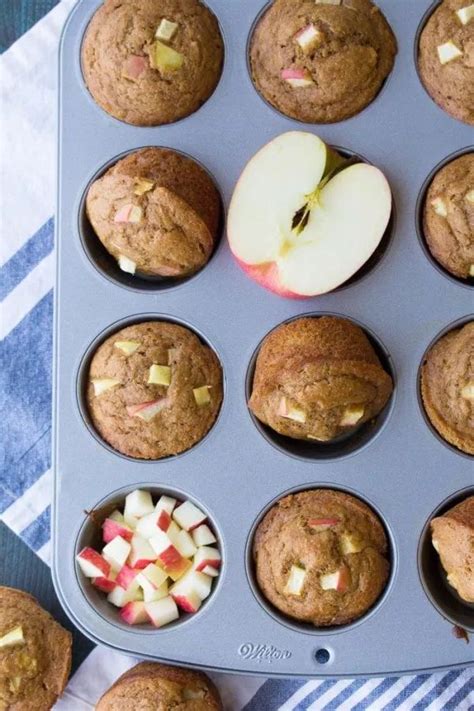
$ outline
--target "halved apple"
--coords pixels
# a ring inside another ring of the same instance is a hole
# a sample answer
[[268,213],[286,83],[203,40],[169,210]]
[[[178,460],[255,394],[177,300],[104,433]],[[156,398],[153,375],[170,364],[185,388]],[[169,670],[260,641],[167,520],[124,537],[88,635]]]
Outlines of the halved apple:
[[383,237],[391,215],[392,199],[389,184],[381,171],[373,166],[344,159],[314,134],[295,131],[280,135],[265,146],[250,160],[237,183],[229,209],[228,236],[231,251],[246,274],[269,290],[289,298],[307,298],[333,290],[353,276],[373,254]]

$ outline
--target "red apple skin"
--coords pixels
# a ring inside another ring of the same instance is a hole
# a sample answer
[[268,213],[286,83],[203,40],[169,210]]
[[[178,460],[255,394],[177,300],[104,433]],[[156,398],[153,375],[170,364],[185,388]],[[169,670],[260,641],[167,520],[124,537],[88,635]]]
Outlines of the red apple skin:
[[186,596],[182,595],[172,595],[173,598],[178,606],[184,611],[189,613],[193,613],[197,612],[197,608],[193,606],[191,602]]
[[100,590],[108,594],[116,587],[116,582],[105,577],[92,578],[92,584]]
[[127,590],[133,581],[137,574],[136,568],[134,569],[125,564],[121,569],[118,574],[116,580],[116,584],[120,585],[123,589]]
[[103,540],[106,544],[113,540],[116,536],[120,536],[126,540],[126,541],[130,541],[133,536],[133,531],[127,527],[123,525],[118,522],[111,519],[105,519],[102,525],[103,535]]
[[165,532],[167,531],[170,525],[172,520],[170,515],[167,511],[163,510],[162,510],[160,514],[158,519],[157,524],[160,529]]
[[98,552],[93,549],[89,547],[85,547],[79,554],[79,558],[80,557],[90,562],[100,570],[103,572],[104,577],[108,577],[110,572],[111,566]]
[[160,553],[159,558],[160,562],[161,562],[166,570],[175,568],[181,565],[183,558],[177,549],[172,545]]
[[146,622],[148,618],[144,608],[144,604],[139,602],[130,602],[125,605],[121,610],[119,614],[123,621],[130,625],[139,624]]
[[251,265],[246,263],[241,260],[234,254],[232,254],[240,267],[248,277],[267,290],[282,297],[294,300],[306,300],[313,297],[296,294],[287,290],[280,285],[277,265],[273,262],[269,262],[257,265]]
[[325,530],[334,526],[340,523],[339,519],[335,518],[322,518],[318,519],[308,519],[308,526],[311,528],[318,528],[321,530]]
[[344,565],[341,568],[339,572],[340,573],[337,588],[337,592],[345,593],[349,587],[351,578],[350,575],[350,571],[348,567]]
[[133,567],[133,570],[141,570],[145,568],[151,563],[155,563],[157,559],[138,559],[135,563]]
[[205,559],[200,563],[198,567],[196,567],[196,571],[201,572],[208,566],[213,568],[217,570],[220,569],[221,564],[221,560],[211,559],[209,560]]

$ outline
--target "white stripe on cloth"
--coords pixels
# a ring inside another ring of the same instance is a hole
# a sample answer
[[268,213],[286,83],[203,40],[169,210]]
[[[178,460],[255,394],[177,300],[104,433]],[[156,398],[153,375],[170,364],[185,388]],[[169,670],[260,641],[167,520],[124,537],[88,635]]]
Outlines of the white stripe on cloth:
[[51,566],[52,559],[51,558],[52,553],[51,550],[51,540],[48,540],[36,553],[43,561],[46,565]]
[[352,679],[344,681],[340,681],[330,688],[309,706],[308,707],[308,711],[319,711],[324,708],[325,705],[329,704],[332,700],[353,683]]
[[319,681],[312,681],[305,684],[286,701],[283,705],[279,707],[278,711],[292,711],[298,703],[302,701],[323,682]]
[[[472,682],[472,670],[466,670],[457,678],[438,696],[429,703],[424,709],[424,711],[438,711],[446,707],[454,695],[471,679]],[[468,711],[473,709],[472,700],[472,696],[464,699],[460,704],[456,705],[456,711]],[[439,683],[443,675],[436,675]]]
[[0,123],[0,205],[2,236],[0,243],[0,267],[54,214],[55,197],[57,47],[60,33],[68,14],[77,0],[63,0],[29,31],[15,42],[0,58],[0,104],[2,108]]
[[8,527],[18,534],[27,528],[51,503],[52,489],[52,472],[50,468],[20,497],[8,508],[3,512],[0,518]]

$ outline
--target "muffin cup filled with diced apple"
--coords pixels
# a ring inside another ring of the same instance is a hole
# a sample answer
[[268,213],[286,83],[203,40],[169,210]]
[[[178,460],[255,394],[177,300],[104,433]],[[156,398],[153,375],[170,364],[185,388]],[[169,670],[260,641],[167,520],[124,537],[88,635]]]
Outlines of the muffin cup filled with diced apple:
[[218,535],[208,513],[182,493],[145,486],[137,489],[118,492],[89,512],[80,532],[76,548],[76,567],[79,583],[87,599],[103,616],[115,623],[152,629],[158,629],[184,620],[197,613],[215,591],[222,566],[222,557]]

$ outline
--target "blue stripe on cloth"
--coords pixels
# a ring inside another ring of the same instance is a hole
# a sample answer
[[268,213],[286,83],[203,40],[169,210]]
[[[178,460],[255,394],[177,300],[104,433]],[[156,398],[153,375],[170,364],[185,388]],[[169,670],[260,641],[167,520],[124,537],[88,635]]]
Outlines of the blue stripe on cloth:
[[313,690],[301,701],[295,706],[295,711],[303,711],[305,710],[338,682],[335,680],[328,680],[321,683],[317,688]]
[[355,706],[353,707],[353,711],[362,711],[365,709],[370,708],[370,704],[374,701],[398,681],[398,677],[390,677],[385,679],[378,684],[373,691]]
[[260,688],[255,695],[245,706],[241,711],[275,711],[282,705],[305,683],[300,680],[282,680],[279,679],[266,681]]
[[50,520],[51,508],[49,505],[25,530],[21,532],[21,537],[33,550],[37,551],[50,539]]
[[406,704],[413,693],[425,683],[429,677],[428,673],[417,676],[403,689],[385,706],[383,707],[382,711],[394,711],[401,706]]
[[4,300],[7,295],[23,280],[34,267],[52,251],[54,244],[54,221],[51,217],[0,269],[0,301]]
[[347,700],[360,688],[367,682],[367,679],[356,679],[350,686],[344,689],[333,699],[327,704],[323,707],[324,711],[334,711]]
[[[466,711],[473,711],[474,707],[474,676],[471,676],[467,681],[446,704],[444,708],[447,711],[451,711],[464,709]],[[472,694],[470,702],[469,698],[466,703],[462,703],[468,694]]]
[[439,696],[462,674],[462,670],[454,670],[441,677],[440,681],[412,707],[412,711],[421,711],[429,706],[431,702]]
[[[0,420],[5,431],[9,433],[0,453],[0,469],[2,473],[2,486],[6,492],[17,499],[51,466],[51,445],[50,441],[51,419],[51,383],[53,299],[51,290],[0,344],[0,394]],[[3,512],[9,496],[0,498]]]

